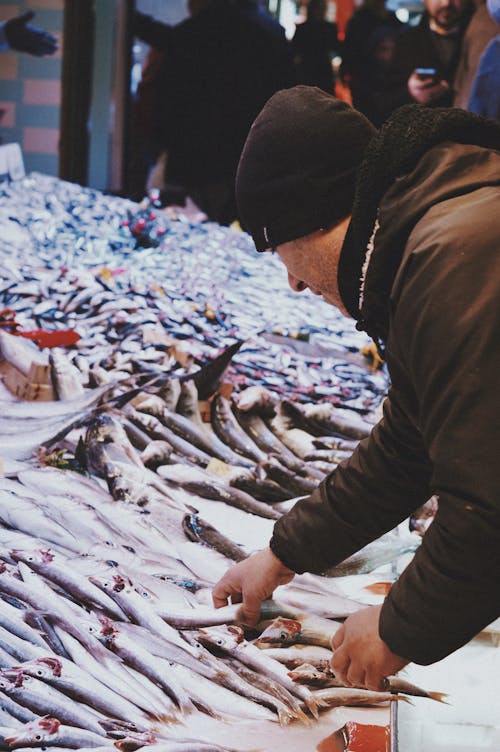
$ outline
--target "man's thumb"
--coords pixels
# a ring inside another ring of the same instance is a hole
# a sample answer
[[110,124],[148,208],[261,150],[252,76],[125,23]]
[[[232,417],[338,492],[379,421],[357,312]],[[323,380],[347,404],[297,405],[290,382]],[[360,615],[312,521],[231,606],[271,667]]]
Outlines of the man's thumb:
[[35,15],[33,11],[27,11],[27,12],[18,17],[17,22],[21,25],[25,25],[31,21]]

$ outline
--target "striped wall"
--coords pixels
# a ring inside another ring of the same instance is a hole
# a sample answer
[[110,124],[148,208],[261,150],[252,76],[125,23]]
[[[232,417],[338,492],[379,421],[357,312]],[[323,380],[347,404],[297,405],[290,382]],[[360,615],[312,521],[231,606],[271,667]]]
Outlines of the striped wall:
[[24,53],[0,52],[0,138],[2,143],[19,142],[23,151],[26,171],[38,171],[53,175],[58,174],[58,145],[61,90],[61,67],[63,12],[64,0],[20,0],[16,2],[0,0],[0,22],[30,10],[36,12],[32,23],[57,35],[59,39],[59,50],[54,56],[39,58]]

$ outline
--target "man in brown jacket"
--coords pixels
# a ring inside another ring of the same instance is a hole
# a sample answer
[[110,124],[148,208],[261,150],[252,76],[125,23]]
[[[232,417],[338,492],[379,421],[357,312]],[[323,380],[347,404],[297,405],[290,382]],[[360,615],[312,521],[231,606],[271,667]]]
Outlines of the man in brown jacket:
[[500,126],[460,110],[427,108],[411,104],[397,111],[378,134],[361,114],[315,88],[299,87],[273,95],[254,123],[241,156],[237,179],[237,194],[241,215],[259,251],[276,250],[287,268],[290,286],[299,292],[308,288],[355,318],[385,352],[392,383],[381,420],[348,460],[337,467],[312,494],[276,523],[270,546],[230,569],[212,592],[216,607],[241,598],[247,622],[257,622],[261,601],[298,572],[321,573],[400,523],[433,494],[439,495],[439,510],[412,562],[392,588],[381,607],[369,607],[349,617],[334,637],[333,668],[338,677],[352,684],[381,690],[387,677],[411,661],[427,665],[458,649],[500,614],[500,399],[499,395],[500,273]]

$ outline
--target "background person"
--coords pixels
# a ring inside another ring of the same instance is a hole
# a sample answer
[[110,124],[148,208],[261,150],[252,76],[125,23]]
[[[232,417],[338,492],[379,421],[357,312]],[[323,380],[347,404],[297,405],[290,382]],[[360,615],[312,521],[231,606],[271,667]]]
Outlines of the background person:
[[460,58],[458,64],[453,85],[454,93],[453,106],[468,110],[468,104],[473,82],[476,75],[480,59],[488,44],[498,34],[498,27],[487,9],[486,0],[479,0],[475,10],[463,36]]
[[404,27],[393,12],[388,11],[385,5],[385,0],[364,0],[354,12],[347,25],[345,38],[342,49],[342,62],[340,70],[341,79],[350,88],[353,106],[363,112],[365,94],[372,84],[371,58],[370,47],[373,36],[380,27],[391,28],[397,33],[402,31]]
[[463,645],[500,614],[500,486],[498,459],[500,436],[500,404],[498,396],[500,309],[498,305],[500,272],[500,125],[454,108],[402,107],[377,133],[363,115],[315,88],[298,87],[276,94],[266,105],[251,128],[238,168],[237,193],[240,212],[260,251],[275,249],[287,268],[290,286],[297,291],[308,289],[353,316],[385,352],[391,383],[382,419],[349,459],[339,465],[309,498],[300,501],[276,523],[269,547],[231,568],[213,589],[214,605],[223,606],[228,597],[242,598],[247,623],[258,621],[260,602],[297,572],[323,572],[396,526],[433,494],[439,495],[439,509],[414,558],[391,589],[382,606],[366,608],[350,616],[334,636],[333,670],[342,681],[376,690],[383,689],[385,679],[409,662],[434,663]]
[[[413,102],[427,106],[451,106],[453,102],[453,82],[460,58],[462,39],[470,17],[471,9],[467,0],[424,0],[425,11],[418,26],[405,30],[397,40],[392,67],[392,81],[390,89],[385,97],[385,108],[388,113],[404,104]],[[434,69],[436,74],[424,75],[417,73],[415,69]]]
[[500,121],[500,0],[487,0],[487,6],[492,20],[495,24],[499,33],[489,42],[480,60],[472,88],[468,106],[469,111]]
[[294,83],[294,73],[290,46],[285,37],[284,30],[270,15],[262,10],[256,0],[208,0],[198,12],[174,27],[163,24],[136,13],[135,34],[146,42],[159,47],[164,53],[163,63],[156,79],[156,107],[157,131],[167,152],[167,183],[183,189],[212,220],[228,224],[237,217],[234,182],[239,155],[252,121],[266,101],[273,93]]
[[337,33],[337,26],[325,19],[327,7],[326,0],[310,0],[307,9],[307,20],[297,25],[292,42],[294,61],[297,71],[297,82],[304,84],[318,87],[330,93],[334,91],[335,78],[332,66],[332,58],[339,52],[340,46]]

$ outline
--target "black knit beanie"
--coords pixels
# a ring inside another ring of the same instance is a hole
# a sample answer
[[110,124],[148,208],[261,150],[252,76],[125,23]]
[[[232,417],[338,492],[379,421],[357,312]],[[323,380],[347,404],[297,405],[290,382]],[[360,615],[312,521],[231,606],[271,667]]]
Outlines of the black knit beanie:
[[277,92],[271,97],[252,125],[240,159],[236,180],[236,196],[242,225],[253,237],[257,250],[262,251],[334,225],[349,215],[352,208],[357,170],[368,143],[377,131],[364,116],[345,103],[315,87],[297,86]]

